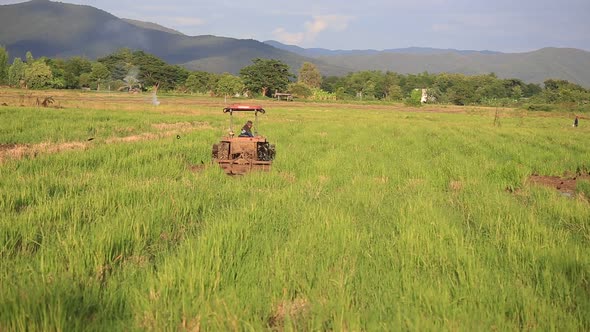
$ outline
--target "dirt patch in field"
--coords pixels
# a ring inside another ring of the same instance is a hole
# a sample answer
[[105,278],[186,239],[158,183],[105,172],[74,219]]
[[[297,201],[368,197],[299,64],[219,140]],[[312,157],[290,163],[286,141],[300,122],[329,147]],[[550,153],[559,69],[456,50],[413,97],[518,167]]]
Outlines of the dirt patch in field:
[[1,163],[8,159],[21,159],[25,157],[34,157],[41,153],[56,153],[64,151],[73,150],[86,149],[89,145],[84,142],[68,142],[64,143],[51,143],[29,144],[4,144],[0,146],[0,163]]
[[122,137],[116,137],[107,139],[104,141],[108,144],[124,142],[132,142],[162,138],[173,135],[175,133],[170,132],[167,132],[163,133],[143,133],[141,134]]
[[[39,154],[58,153],[63,151],[76,150],[87,150],[90,146],[90,142],[95,139],[93,137],[86,142],[43,143],[35,144],[13,144],[15,143],[0,144],[0,164],[9,159],[21,159],[25,157],[35,157]],[[207,122],[183,122],[179,123],[166,124],[166,123],[152,125],[156,128],[163,131],[120,137],[107,138],[104,142],[108,144],[132,142],[164,138],[176,135],[177,139],[181,139],[180,133],[185,133],[194,130],[211,128]]]
[[164,123],[154,124],[151,126],[159,130],[191,130],[200,128],[203,129],[207,129],[211,128],[208,122],[178,122],[176,123]]
[[18,145],[10,143],[8,144],[0,144],[0,152],[12,149],[16,147]]
[[185,122],[180,123],[168,123],[154,124],[151,126],[162,131],[158,131],[160,132],[144,133],[123,137],[116,137],[110,138],[105,141],[107,143],[132,142],[139,141],[156,139],[168,137],[176,135],[179,140],[181,138],[180,133],[184,133],[195,130],[204,129],[209,129],[211,128],[209,124],[205,122],[197,122],[193,123]]
[[285,320],[289,317],[291,321],[295,321],[305,317],[310,311],[310,306],[309,302],[305,299],[297,298],[291,301],[284,301],[280,303],[274,308],[272,313],[268,320],[268,324],[271,329],[276,330],[283,330],[285,326]]
[[295,183],[296,181],[296,177],[294,173],[285,171],[281,171],[283,172],[279,172],[280,177],[283,178],[286,182],[291,183]]
[[575,193],[577,185],[577,181],[582,180],[590,180],[590,174],[576,174],[578,175],[561,177],[555,176],[532,175],[528,178],[528,182],[532,184],[552,188],[567,196],[571,196]]
[[455,192],[458,192],[462,190],[464,185],[463,186],[463,182],[455,180],[456,181],[450,181],[449,186],[450,189]]

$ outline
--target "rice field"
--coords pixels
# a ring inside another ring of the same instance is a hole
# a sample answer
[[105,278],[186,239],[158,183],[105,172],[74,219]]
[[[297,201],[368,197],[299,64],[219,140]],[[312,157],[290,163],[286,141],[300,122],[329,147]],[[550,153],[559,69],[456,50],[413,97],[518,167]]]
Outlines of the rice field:
[[[400,104],[279,102],[271,100],[240,101],[261,104],[268,112],[260,118],[259,132],[275,145],[278,153],[271,172],[230,177],[211,162],[211,146],[227,131],[229,119],[222,111],[224,100],[206,97],[163,95],[157,107],[150,104],[151,96],[44,91],[26,95],[16,90],[0,90],[0,137],[0,331],[243,330],[367,330],[556,330],[571,331],[590,330],[590,126],[583,118],[577,128],[571,126],[573,119],[568,112],[545,113],[508,109],[444,106],[407,107]],[[550,176],[573,180],[576,187],[567,192],[531,181],[531,176]],[[36,97],[52,94],[56,101],[50,109],[36,106]],[[240,114],[233,123],[240,127],[247,118]]]

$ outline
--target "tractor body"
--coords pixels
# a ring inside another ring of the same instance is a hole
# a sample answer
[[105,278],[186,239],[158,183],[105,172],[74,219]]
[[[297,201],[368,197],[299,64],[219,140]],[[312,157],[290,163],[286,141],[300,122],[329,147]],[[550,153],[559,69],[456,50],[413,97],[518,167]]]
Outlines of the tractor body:
[[[218,143],[213,144],[212,151],[212,157],[214,162],[220,165],[227,175],[241,175],[253,171],[269,171],[275,156],[275,146],[269,143],[265,137],[261,136],[255,131],[254,137],[244,136],[235,136],[233,130],[233,112],[254,112],[257,124],[257,113],[266,113],[260,106],[238,105],[233,105],[224,109],[224,113],[230,113],[230,126],[229,135],[222,137]],[[258,129],[256,124],[255,130]]]

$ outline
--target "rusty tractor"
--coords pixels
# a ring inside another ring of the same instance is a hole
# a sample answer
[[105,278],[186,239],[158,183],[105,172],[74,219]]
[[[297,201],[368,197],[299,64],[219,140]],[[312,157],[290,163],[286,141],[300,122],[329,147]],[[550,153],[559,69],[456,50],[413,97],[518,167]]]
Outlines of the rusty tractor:
[[[223,113],[229,113],[230,117],[230,126],[228,135],[224,137],[212,147],[212,157],[214,162],[220,165],[227,175],[242,175],[251,171],[269,171],[275,156],[275,146],[269,143],[265,137],[258,135],[258,114],[265,114],[265,110],[260,106],[235,104],[223,109]],[[244,127],[239,135],[235,136],[233,129],[233,112],[253,112],[255,117],[255,123],[249,121]],[[254,133],[250,130],[254,127]]]

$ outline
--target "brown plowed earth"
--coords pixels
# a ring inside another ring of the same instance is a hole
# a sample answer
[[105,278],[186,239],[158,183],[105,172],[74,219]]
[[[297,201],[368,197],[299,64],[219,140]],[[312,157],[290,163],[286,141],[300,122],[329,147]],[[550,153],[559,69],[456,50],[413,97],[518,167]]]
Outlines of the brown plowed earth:
[[527,180],[532,184],[539,185],[549,187],[559,191],[563,193],[574,193],[576,190],[577,181],[582,180],[590,180],[590,175],[579,175],[568,177],[549,176],[537,175],[531,175]]
[[0,144],[0,153],[2,153],[4,151],[12,149],[16,147],[18,145],[10,143],[8,144]]

